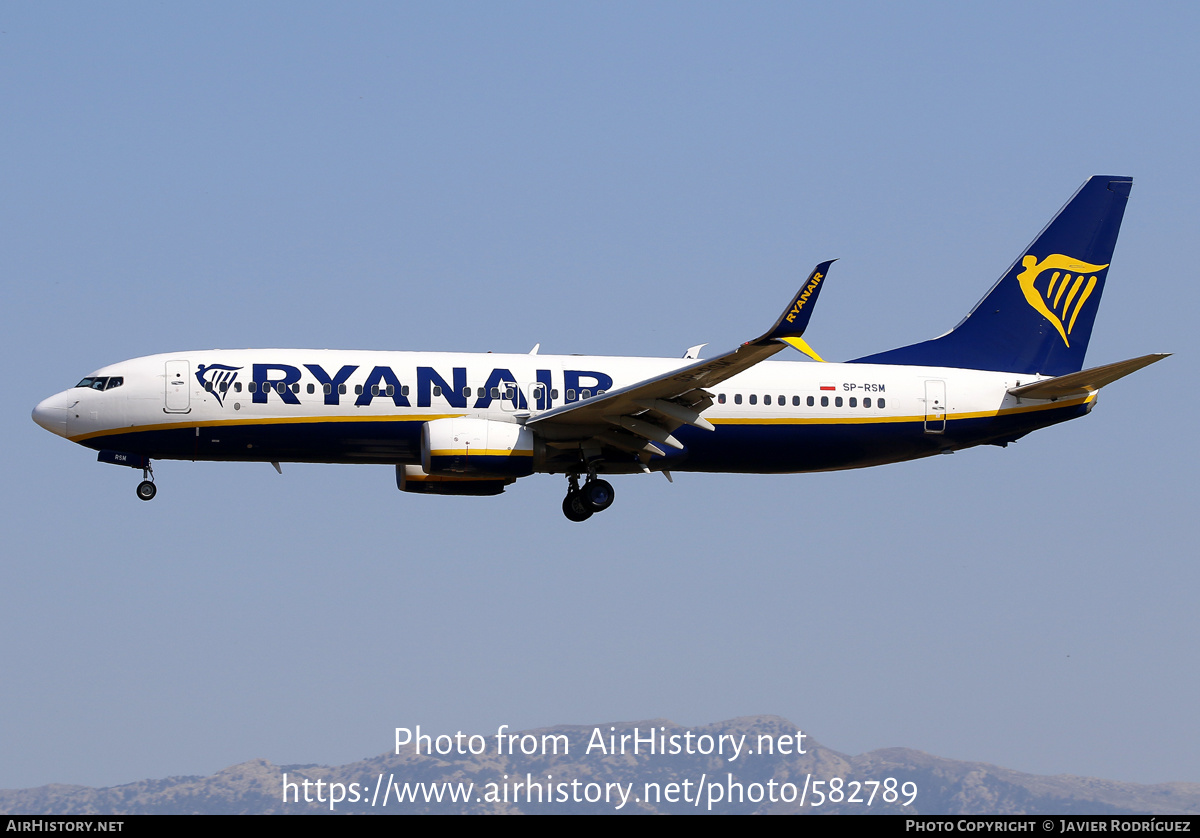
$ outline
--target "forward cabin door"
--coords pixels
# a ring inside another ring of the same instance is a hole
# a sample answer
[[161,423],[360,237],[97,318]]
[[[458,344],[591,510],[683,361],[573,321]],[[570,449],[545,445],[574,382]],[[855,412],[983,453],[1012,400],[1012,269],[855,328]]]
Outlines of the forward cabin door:
[[170,360],[165,363],[165,402],[164,411],[168,413],[190,413],[190,388],[189,381],[190,365],[187,360]]

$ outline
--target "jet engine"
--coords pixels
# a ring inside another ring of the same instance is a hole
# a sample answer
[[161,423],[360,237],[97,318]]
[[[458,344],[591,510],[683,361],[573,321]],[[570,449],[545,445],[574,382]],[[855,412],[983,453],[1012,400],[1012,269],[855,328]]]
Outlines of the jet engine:
[[534,473],[535,435],[523,426],[512,423],[465,417],[451,417],[427,422],[423,428],[421,455],[423,472],[432,477],[457,477],[513,479]]

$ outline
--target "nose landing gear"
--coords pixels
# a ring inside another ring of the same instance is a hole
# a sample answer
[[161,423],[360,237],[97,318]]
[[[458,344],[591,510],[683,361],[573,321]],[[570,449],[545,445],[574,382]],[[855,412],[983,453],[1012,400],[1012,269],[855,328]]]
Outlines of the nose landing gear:
[[611,506],[615,498],[615,492],[611,484],[604,480],[596,478],[594,473],[589,475],[582,487],[579,486],[579,474],[568,474],[569,490],[562,504],[564,515],[573,522],[581,522],[590,518],[592,514],[603,511]]
[[152,500],[155,496],[157,491],[154,482],[152,465],[150,458],[143,455],[113,450],[106,449],[99,451],[97,461],[143,470],[143,479],[136,488],[137,497],[141,500],[146,501]]

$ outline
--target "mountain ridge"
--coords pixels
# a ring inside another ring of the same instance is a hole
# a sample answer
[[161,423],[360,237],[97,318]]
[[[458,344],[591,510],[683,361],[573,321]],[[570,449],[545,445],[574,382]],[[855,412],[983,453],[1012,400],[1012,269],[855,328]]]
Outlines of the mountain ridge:
[[[265,759],[249,760],[208,775],[173,776],[102,788],[62,784],[0,791],[0,814],[155,814],[658,813],[937,814],[1100,814],[1200,814],[1200,783],[1173,782],[1148,785],[1072,775],[1033,775],[985,763],[945,759],[916,749],[892,747],[850,756],[824,747],[781,716],[748,716],[691,728],[662,719],[583,725],[559,725],[505,733],[513,753],[504,753],[495,736],[476,737],[474,755],[435,736],[429,739],[431,752],[444,745],[450,753],[415,753],[411,743],[391,752],[339,766],[308,764],[276,765]],[[642,738],[636,754],[630,752],[635,729]],[[535,753],[520,753],[520,746],[537,743]],[[339,783],[344,799],[329,803]],[[909,785],[915,784],[915,796],[907,807]],[[410,794],[417,799],[398,802],[397,794]],[[887,800],[890,779],[894,799]]]

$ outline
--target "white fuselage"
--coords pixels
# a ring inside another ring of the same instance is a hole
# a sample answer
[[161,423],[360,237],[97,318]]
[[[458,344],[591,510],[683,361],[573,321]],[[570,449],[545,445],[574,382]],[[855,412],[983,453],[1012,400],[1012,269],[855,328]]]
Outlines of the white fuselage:
[[[36,422],[55,433],[92,448],[126,451],[152,458],[215,460],[418,463],[421,425],[437,419],[463,416],[522,424],[546,410],[620,388],[692,363],[681,359],[615,357],[270,349],[190,351],[143,357],[100,368],[88,378],[107,387],[75,387],[44,400],[33,412]],[[713,403],[702,412],[715,432],[686,426],[675,433],[686,446],[652,462],[651,468],[706,471],[789,472],[856,467],[906,459],[987,442],[1002,441],[1087,412],[1095,395],[1051,402],[1019,400],[1006,390],[1038,380],[1037,376],[934,367],[768,361],[710,388]],[[534,471],[563,471],[552,459],[538,458]]]

